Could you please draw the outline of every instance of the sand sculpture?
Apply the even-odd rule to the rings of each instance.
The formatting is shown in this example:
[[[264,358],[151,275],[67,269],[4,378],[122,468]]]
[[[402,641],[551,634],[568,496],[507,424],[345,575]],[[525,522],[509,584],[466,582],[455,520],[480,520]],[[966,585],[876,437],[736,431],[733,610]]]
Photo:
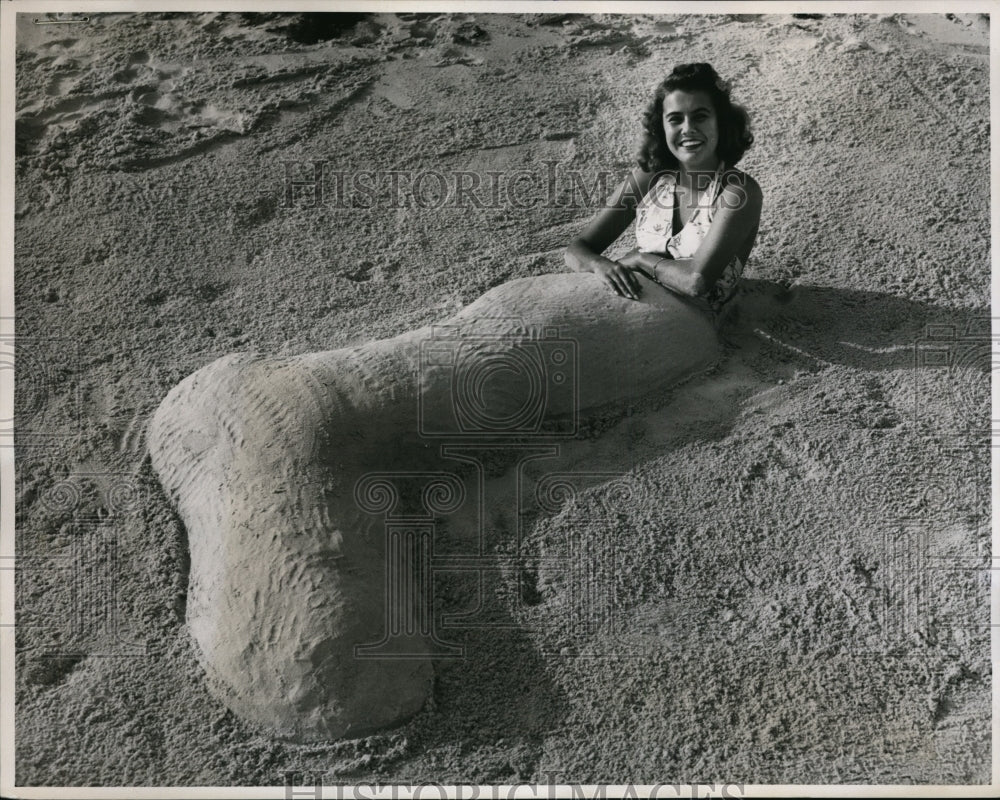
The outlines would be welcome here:
[[[717,362],[719,349],[713,325],[701,313],[653,282],[641,278],[642,298],[637,302],[615,296],[592,274],[555,274],[515,280],[495,288],[442,324],[351,348],[282,358],[237,354],[221,358],[185,379],[168,394],[152,418],[148,437],[152,463],[188,530],[191,568],[186,617],[213,692],[237,714],[301,741],[357,736],[401,721],[420,710],[431,689],[432,663],[428,658],[398,657],[358,658],[358,647],[381,639],[385,625],[386,593],[394,591],[378,517],[378,497],[365,497],[364,476],[384,471],[442,469],[441,444],[451,434],[490,436],[493,429],[538,434],[537,423],[618,413],[635,398],[670,387]],[[415,631],[398,655],[428,653],[425,632]]]

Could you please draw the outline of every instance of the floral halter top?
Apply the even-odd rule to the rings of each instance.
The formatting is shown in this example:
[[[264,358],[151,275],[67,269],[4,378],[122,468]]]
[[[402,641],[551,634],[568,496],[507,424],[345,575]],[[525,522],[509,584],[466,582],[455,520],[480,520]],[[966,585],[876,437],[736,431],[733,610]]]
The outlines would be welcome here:
[[[676,197],[675,193],[676,175],[672,172],[664,173],[662,178],[656,182],[637,206],[636,217],[636,240],[638,251],[653,253],[664,253],[678,259],[693,257],[710,228],[715,211],[716,204],[723,187],[722,177],[725,172],[725,164],[720,162],[705,198],[691,217],[675,235],[672,231],[672,227]],[[734,295],[743,269],[740,259],[735,255],[704,298],[715,314]]]

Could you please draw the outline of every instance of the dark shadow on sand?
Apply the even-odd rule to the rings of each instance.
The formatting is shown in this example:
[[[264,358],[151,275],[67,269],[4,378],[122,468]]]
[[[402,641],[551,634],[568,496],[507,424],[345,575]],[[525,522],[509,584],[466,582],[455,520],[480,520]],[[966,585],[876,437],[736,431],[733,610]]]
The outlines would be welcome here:
[[[822,365],[836,364],[863,370],[890,370],[929,365],[921,357],[922,348],[964,347],[963,343],[975,344],[990,340],[990,312],[988,308],[953,308],[874,292],[802,285],[786,287],[772,281],[745,279],[732,317],[721,331],[726,344],[739,346],[742,339],[759,331],[771,336],[777,346],[786,345],[787,352],[806,362]],[[990,365],[988,356],[980,365],[988,372]]]

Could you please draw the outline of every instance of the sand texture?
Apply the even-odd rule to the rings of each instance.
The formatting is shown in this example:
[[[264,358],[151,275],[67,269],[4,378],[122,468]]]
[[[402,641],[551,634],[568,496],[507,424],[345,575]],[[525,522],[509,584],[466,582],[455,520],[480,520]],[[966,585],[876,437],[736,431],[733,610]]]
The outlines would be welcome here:
[[[17,24],[15,269],[16,647],[16,778],[19,785],[281,785],[290,771],[338,782],[513,782],[988,783],[990,767],[989,30],[983,17],[412,14],[346,15],[317,27],[296,14],[97,14],[78,26]],[[706,60],[733,81],[735,99],[749,107],[757,140],[740,165],[762,185],[765,209],[737,311],[715,339],[694,337],[649,289],[639,304],[603,294],[594,276],[566,276],[561,251],[632,164],[642,111],[655,85],[676,62]],[[422,401],[445,412],[449,371],[428,372],[420,351],[447,321],[468,332],[496,324],[507,354],[569,339],[579,356],[576,431],[528,430],[493,447],[422,428]],[[376,645],[387,619],[387,542],[423,547],[431,659],[346,659],[359,640]],[[631,230],[611,250],[621,255],[634,245]]]

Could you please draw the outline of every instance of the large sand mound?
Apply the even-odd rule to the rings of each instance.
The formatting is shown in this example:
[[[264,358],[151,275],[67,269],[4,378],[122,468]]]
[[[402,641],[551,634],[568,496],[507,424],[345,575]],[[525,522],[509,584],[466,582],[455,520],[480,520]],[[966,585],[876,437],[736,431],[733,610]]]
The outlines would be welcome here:
[[[392,514],[398,485],[424,473],[432,494],[454,481],[454,500],[424,496],[428,513],[455,512],[468,491],[449,467],[441,437],[470,451],[491,449],[516,463],[519,449],[569,433],[599,415],[613,415],[712,366],[720,357],[713,322],[702,312],[643,277],[641,302],[613,296],[595,275],[568,274],[523,278],[499,286],[441,325],[354,348],[283,359],[226,357],[200,370],[173,389],[154,416],[149,436],[152,464],[186,523],[192,562],[187,619],[214,688],[227,705],[242,716],[298,739],[332,739],[371,732],[414,716],[430,695],[435,640],[432,571],[433,529],[425,527],[427,555],[395,552],[398,547],[415,547],[413,519],[401,529],[402,545],[372,526],[364,511]],[[476,498],[486,517],[508,512]]]

